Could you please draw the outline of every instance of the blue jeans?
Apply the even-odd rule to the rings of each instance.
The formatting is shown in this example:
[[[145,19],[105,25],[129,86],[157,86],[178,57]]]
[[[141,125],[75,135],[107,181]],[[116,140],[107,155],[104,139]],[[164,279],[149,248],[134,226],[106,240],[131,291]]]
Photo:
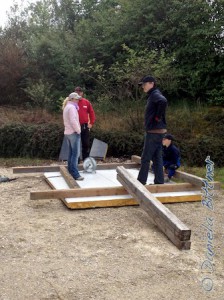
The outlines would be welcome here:
[[[67,142],[69,150],[68,159],[68,169],[69,173],[73,176],[74,179],[76,179],[81,176],[80,175],[78,169],[78,160],[80,153],[80,134],[74,133],[70,135],[65,135],[65,138]]]
[[[164,134],[151,133],[146,133],[145,135],[144,146],[141,158],[141,165],[137,180],[141,182],[141,183],[145,185],[146,184],[149,170],[149,165],[151,160],[152,160],[154,168],[154,176],[155,174],[154,183],[157,184],[163,184],[164,182],[163,167],[162,146],[162,140],[164,136]]]

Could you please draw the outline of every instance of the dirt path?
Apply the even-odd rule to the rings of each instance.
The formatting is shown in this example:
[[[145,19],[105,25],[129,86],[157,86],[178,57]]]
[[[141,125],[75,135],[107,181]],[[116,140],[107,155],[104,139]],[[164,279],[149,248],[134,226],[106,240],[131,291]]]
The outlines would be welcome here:
[[[29,191],[49,189],[43,178],[42,174],[21,174],[16,181],[0,184],[0,226],[0,300],[51,300],[55,299],[78,300],[94,299],[99,300],[155,300],[168,299],[194,300],[207,299],[224,300],[224,294],[224,191],[218,192],[214,197],[215,208],[213,212],[203,207],[201,203],[187,203],[167,205],[169,209],[179,217],[192,231],[192,249],[187,251],[180,251],[154,226],[145,212],[139,207],[108,208],[81,210],[68,210],[60,200],[45,200],[33,201],[29,200]],[[207,233],[213,233],[213,238],[210,242],[210,250],[214,250],[214,270],[206,257],[208,250],[208,240]],[[12,169],[0,168],[0,174],[13,177]],[[211,221],[206,227],[206,216]],[[206,288],[212,290],[206,292]]]

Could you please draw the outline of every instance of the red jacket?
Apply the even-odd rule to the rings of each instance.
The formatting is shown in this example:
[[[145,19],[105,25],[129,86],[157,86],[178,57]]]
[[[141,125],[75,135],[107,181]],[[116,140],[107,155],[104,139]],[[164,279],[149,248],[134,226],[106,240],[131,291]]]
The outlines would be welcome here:
[[[81,98],[78,102],[79,109],[78,114],[79,112],[79,121],[81,125],[85,123],[93,125],[95,121],[95,114],[93,108],[91,104],[87,99],[83,98]]]

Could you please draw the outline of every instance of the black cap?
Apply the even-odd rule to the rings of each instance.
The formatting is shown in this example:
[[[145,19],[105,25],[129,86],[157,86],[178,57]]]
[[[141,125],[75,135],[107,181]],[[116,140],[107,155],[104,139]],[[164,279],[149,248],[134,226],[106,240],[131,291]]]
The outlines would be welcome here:
[[[138,84],[138,85],[142,85],[142,84],[147,82],[151,82],[155,83],[156,81],[154,77],[150,75],[146,75],[148,76],[143,77]]]
[[[166,139],[173,141],[175,140],[173,136],[174,135],[169,134],[165,134],[163,138]]]

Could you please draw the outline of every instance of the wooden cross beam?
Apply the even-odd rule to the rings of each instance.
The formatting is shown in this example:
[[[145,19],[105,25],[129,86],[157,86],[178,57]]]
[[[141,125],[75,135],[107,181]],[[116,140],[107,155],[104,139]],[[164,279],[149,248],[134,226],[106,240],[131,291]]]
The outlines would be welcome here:
[[[183,223],[167,208],[154,197],[145,187],[124,168],[122,166],[117,168],[117,179],[134,198],[138,201],[140,206],[147,212],[154,222],[167,237],[176,245],[178,249],[190,249],[191,241],[190,243],[191,230]]]
[[[102,187],[94,188],[76,188],[56,190],[34,191],[30,191],[30,200],[51,199],[83,197],[99,196],[122,195],[127,195],[128,193],[123,186],[119,187],[118,186],[114,187],[108,187],[100,188]],[[150,185],[146,186],[146,189],[153,193],[175,192],[184,191],[188,190],[189,191],[195,190],[194,186],[188,183],[180,183],[178,184],[156,185]]]
[[[54,166],[36,166],[20,167],[16,167],[12,168],[14,174],[15,173],[36,173],[41,172],[45,173],[46,172],[59,172],[62,166],[67,167],[67,165],[56,165]],[[112,169],[116,169],[117,166],[123,166],[126,168],[138,168],[139,166],[139,164],[134,162],[131,162],[127,163],[109,163],[97,164],[97,170],[103,170]],[[83,165],[81,164],[78,165],[79,170],[83,170]]]
[[[177,178],[178,178],[186,182],[188,182],[194,185],[199,187],[200,189],[203,185],[204,187],[204,179],[200,177],[184,172],[177,170],[176,171],[174,177]],[[133,162],[140,164],[141,164],[141,157],[134,155],[131,158]],[[211,183],[215,184],[214,185],[214,189],[219,190],[221,187],[221,183],[216,181]]]

